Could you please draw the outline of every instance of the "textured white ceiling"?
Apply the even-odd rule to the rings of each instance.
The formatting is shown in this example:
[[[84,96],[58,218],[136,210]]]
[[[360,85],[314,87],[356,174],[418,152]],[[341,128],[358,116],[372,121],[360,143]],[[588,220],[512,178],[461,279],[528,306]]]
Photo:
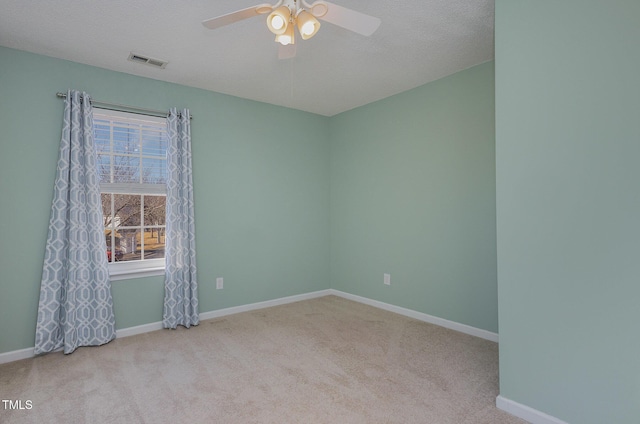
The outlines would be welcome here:
[[[494,0],[361,1],[355,0],[331,0],[337,4],[380,18],[383,23],[371,37],[365,37],[324,22],[318,34],[309,40],[296,39],[296,58],[284,60],[277,59],[278,45],[265,25],[265,16],[259,16],[214,30],[208,30],[201,25],[202,20],[258,4],[265,0],[195,0],[186,2],[163,0],[0,0],[0,45],[137,75],[186,85],[329,116],[402,92],[493,58]],[[165,70],[126,61],[130,51],[170,61]]]

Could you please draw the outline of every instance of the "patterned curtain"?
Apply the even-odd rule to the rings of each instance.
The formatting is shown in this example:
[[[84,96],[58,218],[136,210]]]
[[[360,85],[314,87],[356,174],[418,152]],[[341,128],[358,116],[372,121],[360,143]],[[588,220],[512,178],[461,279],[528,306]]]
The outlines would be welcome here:
[[[64,347],[64,354],[72,353],[78,346],[92,346],[105,344],[115,338],[115,321],[108,268],[96,154],[93,137],[93,121],[90,95],[69,89],[65,101],[63,127],[43,269],[36,331],[35,354],[45,353]]]
[[[174,107],[170,112],[168,119],[167,177],[165,271],[165,293],[163,323],[165,328],[176,328],[179,324],[188,328],[199,323],[195,239],[194,210],[192,174],[191,138],[189,110],[183,109],[179,115]]]

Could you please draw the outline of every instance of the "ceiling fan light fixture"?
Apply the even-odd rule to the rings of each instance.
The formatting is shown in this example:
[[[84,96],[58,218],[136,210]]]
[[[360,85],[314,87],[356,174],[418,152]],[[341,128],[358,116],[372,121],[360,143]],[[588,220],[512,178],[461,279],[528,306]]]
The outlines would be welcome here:
[[[290,25],[283,34],[277,35],[276,36],[275,41],[278,42],[283,45],[295,44],[295,40],[293,27],[294,26]]]
[[[278,36],[284,34],[287,30],[290,25],[289,24],[291,13],[287,6],[281,6],[272,12],[267,18],[267,26],[271,32]]]
[[[321,27],[319,19],[364,36],[369,36],[375,32],[381,23],[380,19],[336,4],[318,0],[310,4],[307,2],[312,0],[277,0],[274,5],[266,3],[242,9],[203,21],[202,24],[209,29],[215,29],[259,15],[267,15],[266,22],[268,28],[275,36],[275,41],[285,46],[295,45],[295,32],[294,27],[298,27],[299,34],[304,41],[316,35]],[[295,51],[294,47],[286,51]],[[293,57],[290,53],[286,58]]]
[[[318,31],[320,27],[320,22],[310,13],[302,9],[297,16],[297,25],[301,36],[304,41],[314,36]]]

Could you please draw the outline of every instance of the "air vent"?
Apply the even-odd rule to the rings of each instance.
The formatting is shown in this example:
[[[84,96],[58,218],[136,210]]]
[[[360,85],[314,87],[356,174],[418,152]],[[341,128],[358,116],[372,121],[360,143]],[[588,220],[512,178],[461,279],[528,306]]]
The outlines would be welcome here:
[[[169,62],[158,59],[152,58],[142,55],[131,52],[127,60],[134,62],[144,64],[158,68],[164,69]]]

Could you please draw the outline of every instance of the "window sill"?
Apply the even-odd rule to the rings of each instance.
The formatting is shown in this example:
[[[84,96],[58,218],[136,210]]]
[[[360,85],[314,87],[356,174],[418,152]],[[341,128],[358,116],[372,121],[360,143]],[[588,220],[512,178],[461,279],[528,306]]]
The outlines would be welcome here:
[[[123,270],[110,270],[110,281],[116,281],[155,276],[161,276],[165,274],[165,269],[163,265],[162,267],[144,268],[139,269]]]

